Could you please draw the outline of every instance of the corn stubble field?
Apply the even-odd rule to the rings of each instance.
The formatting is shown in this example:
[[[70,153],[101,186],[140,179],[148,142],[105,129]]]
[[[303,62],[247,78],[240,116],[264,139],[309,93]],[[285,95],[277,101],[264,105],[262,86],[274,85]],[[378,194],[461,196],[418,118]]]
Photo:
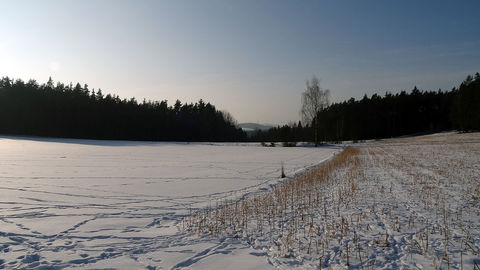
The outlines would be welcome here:
[[[228,237],[242,240],[266,255],[270,264],[278,268],[337,269],[355,268],[360,269],[480,269],[480,133],[455,134],[448,133],[425,136],[378,141],[353,145],[331,159],[295,178],[274,187],[266,192],[254,194],[241,199],[229,201],[218,201],[216,205],[192,214],[182,221],[183,228],[202,237]]]

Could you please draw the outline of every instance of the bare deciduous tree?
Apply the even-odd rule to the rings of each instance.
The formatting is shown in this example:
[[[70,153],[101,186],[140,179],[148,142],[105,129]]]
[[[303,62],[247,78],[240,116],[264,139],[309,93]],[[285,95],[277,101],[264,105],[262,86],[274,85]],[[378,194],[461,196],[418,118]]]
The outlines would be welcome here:
[[[306,88],[302,95],[302,99],[301,101],[302,105],[300,113],[301,113],[302,121],[306,124],[310,125],[314,130],[314,140],[316,147],[318,144],[318,124],[317,113],[329,106],[329,102],[330,90],[328,89],[323,90],[320,86],[319,79],[314,75],[311,80],[306,80]]]
[[[237,120],[227,111],[224,110],[222,111],[221,112],[226,123],[227,123],[231,125],[236,127],[237,125],[238,127],[238,123]]]

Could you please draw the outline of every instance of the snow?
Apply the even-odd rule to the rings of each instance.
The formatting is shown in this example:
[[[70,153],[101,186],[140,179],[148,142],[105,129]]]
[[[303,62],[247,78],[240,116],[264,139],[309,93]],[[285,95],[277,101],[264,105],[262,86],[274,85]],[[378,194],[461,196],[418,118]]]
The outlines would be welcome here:
[[[250,217],[248,227],[226,228],[221,234],[199,233],[185,225],[191,217],[232,202],[243,202],[269,194],[306,170],[306,177],[316,176],[313,166],[338,155],[342,148],[331,145],[322,148],[306,147],[261,147],[257,144],[171,143],[77,140],[11,137],[0,137],[0,269],[86,269],[319,269],[387,269],[473,269],[480,261],[480,133],[448,133],[374,141],[351,145],[359,149],[358,155],[328,174],[326,181],[321,181],[309,192],[318,193],[317,206],[303,213],[308,198],[300,193],[296,199],[288,200],[282,216],[267,221],[267,214]],[[279,179],[282,162],[288,179]]]
[[[356,145],[358,154],[348,156],[343,164],[327,174],[317,173],[317,169],[313,169],[297,180],[261,194],[255,194],[237,204],[226,204],[220,209],[200,212],[188,221],[188,229],[193,232],[200,232],[200,238],[213,234],[233,239],[237,238],[255,248],[257,253],[265,253],[274,267],[283,269],[329,269],[475,269],[474,264],[480,264],[480,133],[458,134],[443,134],[376,141]],[[318,180],[313,184],[305,180],[313,178]]]
[[[213,206],[227,199],[233,200],[268,189],[282,181],[279,177],[282,162],[288,179],[329,158],[341,149],[337,147],[314,148],[310,147],[283,148],[279,147],[261,147],[257,144],[169,143],[33,138],[0,136],[0,268],[43,268],[54,269],[67,268],[172,269],[183,268],[206,269],[225,267],[239,269],[269,269],[273,267],[267,253],[256,249],[241,239],[196,236],[181,229],[183,217],[207,206]]]

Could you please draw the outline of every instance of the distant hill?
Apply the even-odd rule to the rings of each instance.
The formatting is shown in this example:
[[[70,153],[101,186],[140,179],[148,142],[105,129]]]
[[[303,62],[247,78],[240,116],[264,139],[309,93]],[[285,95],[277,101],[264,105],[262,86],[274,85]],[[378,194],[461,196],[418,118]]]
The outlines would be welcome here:
[[[268,130],[274,126],[270,125],[264,125],[256,123],[242,123],[237,125],[246,133],[248,137],[251,137],[255,135],[256,131],[261,130],[263,131]]]
[[[242,123],[237,125],[246,132],[250,131],[261,130],[267,130],[273,127],[272,125],[266,125],[255,123]]]

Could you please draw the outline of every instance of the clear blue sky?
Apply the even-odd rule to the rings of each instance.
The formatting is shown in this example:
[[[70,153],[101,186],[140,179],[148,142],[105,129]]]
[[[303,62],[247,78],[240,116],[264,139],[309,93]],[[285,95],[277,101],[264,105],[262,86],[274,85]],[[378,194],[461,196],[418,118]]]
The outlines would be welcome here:
[[[104,93],[116,93],[122,98],[161,100],[167,99],[171,105],[176,99],[191,102],[203,99],[231,113],[240,122],[254,122],[279,124],[299,120],[300,98],[306,80],[314,74],[321,79],[322,86],[331,90],[332,101],[340,101],[377,92],[411,90],[414,85],[425,90],[449,89],[457,85],[468,75],[480,70],[480,1],[257,1],[199,0],[183,1],[0,1],[0,75],[46,82],[50,75],[55,81],[88,83],[91,88],[102,88]]]

